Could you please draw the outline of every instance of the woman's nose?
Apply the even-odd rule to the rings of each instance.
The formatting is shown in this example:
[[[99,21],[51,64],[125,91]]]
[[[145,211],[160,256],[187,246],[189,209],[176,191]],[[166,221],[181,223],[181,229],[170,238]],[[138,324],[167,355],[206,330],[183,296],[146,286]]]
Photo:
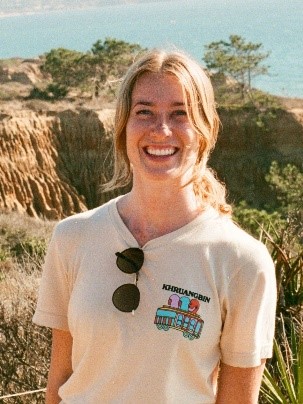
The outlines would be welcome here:
[[[167,118],[159,118],[155,124],[152,132],[154,135],[169,136],[170,136],[172,132],[169,124],[166,119]]]

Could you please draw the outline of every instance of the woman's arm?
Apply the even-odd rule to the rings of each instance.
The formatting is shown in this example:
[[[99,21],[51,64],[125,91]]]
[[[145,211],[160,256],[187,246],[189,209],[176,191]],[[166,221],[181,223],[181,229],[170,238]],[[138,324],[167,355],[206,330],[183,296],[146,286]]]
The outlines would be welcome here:
[[[60,403],[61,399],[58,394],[59,389],[65,382],[69,378],[72,373],[71,357],[72,353],[72,338],[71,334],[67,331],[52,329],[52,343],[51,362],[48,377],[47,389],[46,394],[46,404],[56,404]]]
[[[218,390],[216,404],[257,404],[259,392],[266,360],[265,359],[261,361],[261,365],[257,367],[247,368],[234,367],[221,363],[218,384]]]

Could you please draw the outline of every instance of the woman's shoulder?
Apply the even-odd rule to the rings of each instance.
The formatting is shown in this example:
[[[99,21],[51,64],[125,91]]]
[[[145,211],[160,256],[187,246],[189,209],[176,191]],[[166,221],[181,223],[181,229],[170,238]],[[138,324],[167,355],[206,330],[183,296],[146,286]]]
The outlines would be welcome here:
[[[233,253],[239,257],[261,257],[261,259],[269,255],[268,251],[265,245],[242,228],[228,216],[218,214],[214,219],[210,225],[210,236],[208,240],[227,252]]]
[[[83,234],[87,230],[92,232],[96,224],[100,229],[100,226],[104,225],[108,219],[108,211],[111,205],[115,204],[115,198],[102,205],[95,208],[84,211],[65,218],[59,221],[55,227],[54,233],[58,236],[63,235],[65,236],[69,234],[74,235],[79,234]]]

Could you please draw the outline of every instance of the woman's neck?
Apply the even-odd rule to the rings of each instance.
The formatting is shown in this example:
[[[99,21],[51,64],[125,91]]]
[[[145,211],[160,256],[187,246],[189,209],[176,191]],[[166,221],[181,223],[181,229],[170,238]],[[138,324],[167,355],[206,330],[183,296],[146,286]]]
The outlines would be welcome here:
[[[193,192],[192,185],[188,185],[179,189],[166,188],[163,186],[154,187],[154,186],[134,188],[126,195],[119,200],[117,205],[119,214],[126,225],[141,246],[153,239],[169,233],[183,226],[191,221],[201,213],[203,209]]]

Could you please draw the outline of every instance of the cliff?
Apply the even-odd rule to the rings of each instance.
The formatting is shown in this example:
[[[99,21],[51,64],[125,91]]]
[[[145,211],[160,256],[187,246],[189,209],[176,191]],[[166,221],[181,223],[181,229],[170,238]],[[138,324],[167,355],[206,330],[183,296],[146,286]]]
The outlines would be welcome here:
[[[112,129],[113,107],[105,104],[103,99],[90,99],[77,96],[55,103],[49,103],[39,100],[25,100],[34,84],[44,83],[49,79],[40,72],[40,60],[24,60],[14,59],[0,62],[0,210],[17,211],[34,216],[40,216],[50,219],[58,219],[100,205],[119,193],[118,191],[106,194],[100,193],[100,185],[110,174],[110,157]],[[275,196],[270,189],[264,178],[273,159],[283,164],[292,163],[302,168],[303,164],[303,99],[280,99],[282,107],[274,111],[273,116],[251,109],[219,109],[222,126],[217,145],[210,159],[210,165],[218,172],[219,178],[226,182],[229,193],[229,202],[237,202],[244,199],[257,208],[274,205]]]
[[[101,194],[99,188],[109,172],[113,110],[92,111],[84,108],[76,110],[67,110],[36,112],[28,110],[21,110],[0,115],[0,210],[17,211],[34,216],[40,216],[50,219],[58,219],[99,205],[118,193]],[[247,200],[256,207],[261,207],[272,203],[274,196],[264,179],[272,161],[276,160],[282,163],[294,163],[302,167],[303,161],[303,109],[295,109],[288,111],[281,109],[276,112],[276,117],[270,119],[266,124],[266,130],[257,126],[255,113],[249,110],[231,111],[221,110],[220,114],[223,127],[216,148],[211,157],[211,165],[217,170],[219,177],[227,183],[231,201]]]
[[[98,112],[86,110],[36,113],[28,110],[14,112],[9,115],[3,114],[0,118],[0,210],[25,212],[32,216],[42,216],[48,219],[57,219],[96,206],[113,195],[104,196],[99,193],[99,186],[106,171],[107,164],[106,160],[110,147],[110,139],[112,110],[106,110]]]

